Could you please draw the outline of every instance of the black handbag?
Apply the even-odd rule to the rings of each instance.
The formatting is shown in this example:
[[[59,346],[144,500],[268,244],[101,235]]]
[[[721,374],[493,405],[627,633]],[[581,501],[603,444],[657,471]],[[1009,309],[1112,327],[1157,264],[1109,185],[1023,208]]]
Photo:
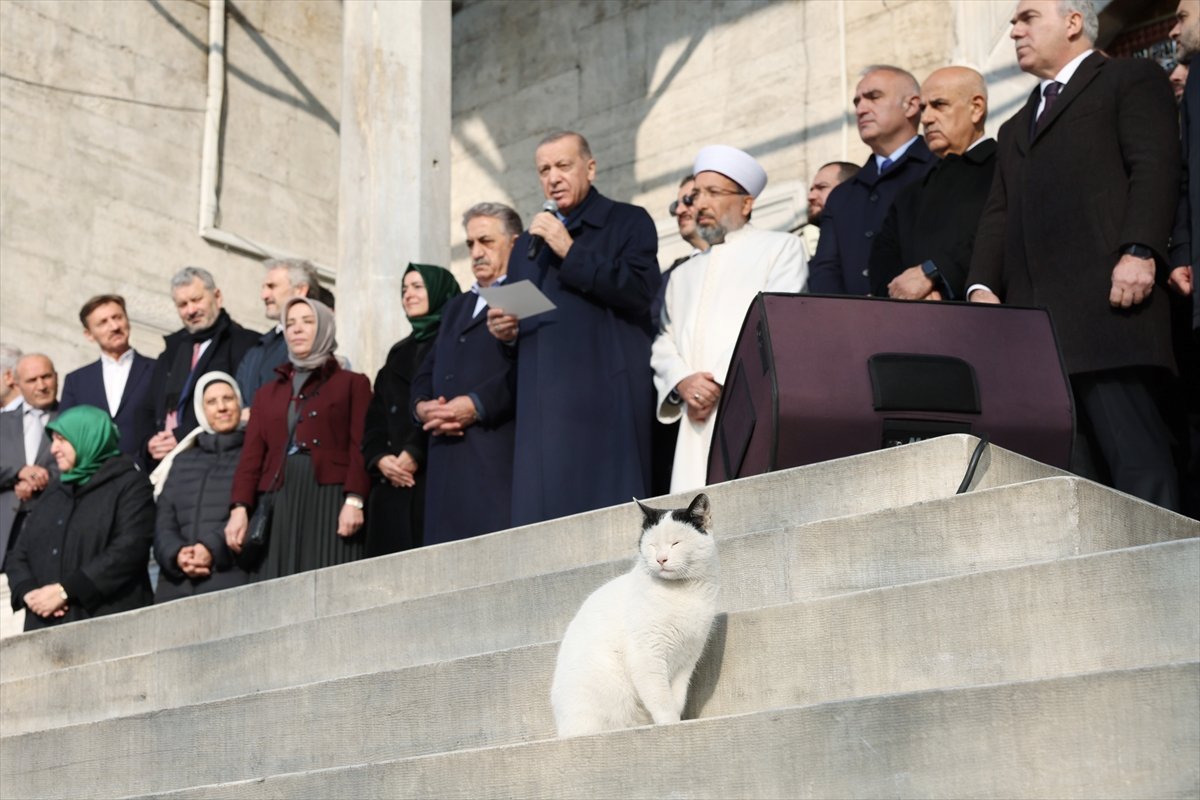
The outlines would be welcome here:
[[[240,553],[236,554],[236,561],[242,569],[249,572],[257,569],[264,558],[267,550],[273,513],[273,505],[278,486],[278,480],[283,467],[282,462],[271,480],[269,490],[258,495],[254,511],[250,517]],[[288,425],[288,437],[289,443],[294,435],[296,421]],[[286,463],[286,454],[283,459]]]
[[[249,520],[246,535],[244,539],[241,552],[237,556],[238,566],[247,571],[253,571],[259,566],[266,553],[272,516],[275,491],[267,491],[258,496],[255,509]]]

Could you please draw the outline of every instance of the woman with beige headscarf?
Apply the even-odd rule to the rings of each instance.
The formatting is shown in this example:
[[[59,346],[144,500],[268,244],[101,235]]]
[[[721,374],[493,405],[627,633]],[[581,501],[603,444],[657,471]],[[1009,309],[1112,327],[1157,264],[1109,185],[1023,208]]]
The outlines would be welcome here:
[[[363,507],[370,484],[361,453],[364,420],[371,397],[370,381],[363,375],[342,369],[334,355],[337,345],[333,311],[322,303],[304,296],[289,299],[283,316],[290,361],[277,369],[278,379],[261,387],[255,396],[231,496],[233,507],[225,533],[229,548],[241,553],[252,513],[264,493],[274,492],[266,553],[258,573],[262,580],[357,560],[364,554]]]

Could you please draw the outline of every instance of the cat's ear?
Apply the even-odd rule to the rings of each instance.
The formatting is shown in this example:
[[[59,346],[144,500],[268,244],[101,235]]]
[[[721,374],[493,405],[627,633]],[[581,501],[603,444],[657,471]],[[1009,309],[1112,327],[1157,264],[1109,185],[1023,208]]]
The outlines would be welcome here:
[[[706,532],[710,529],[711,523],[711,516],[709,499],[703,492],[694,498],[687,510],[688,515],[698,524],[700,528]]]
[[[657,520],[660,512],[643,504],[643,503],[634,496],[633,500],[642,511],[647,521],[653,522]]]

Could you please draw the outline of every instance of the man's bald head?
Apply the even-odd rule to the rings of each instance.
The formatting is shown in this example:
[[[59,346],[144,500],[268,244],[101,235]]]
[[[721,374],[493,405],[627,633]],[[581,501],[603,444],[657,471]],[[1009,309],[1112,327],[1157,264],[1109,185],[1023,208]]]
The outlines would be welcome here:
[[[40,410],[46,410],[53,406],[57,399],[57,374],[50,359],[42,354],[33,353],[22,356],[16,366],[17,383],[26,404]]]
[[[922,119],[927,146],[936,156],[943,157],[949,154],[962,154],[976,141],[983,137],[987,111],[987,89],[983,76],[976,70],[966,67],[947,67],[934,71],[926,80],[921,89]]]

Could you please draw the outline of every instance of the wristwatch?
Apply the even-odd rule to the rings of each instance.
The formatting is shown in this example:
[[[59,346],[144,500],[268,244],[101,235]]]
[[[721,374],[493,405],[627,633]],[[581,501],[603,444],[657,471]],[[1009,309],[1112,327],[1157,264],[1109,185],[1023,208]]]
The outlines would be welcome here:
[[[1153,249],[1144,245],[1135,243],[1128,245],[1122,249],[1122,253],[1134,256],[1138,258],[1148,259],[1153,258]]]
[[[345,499],[344,504],[353,508],[361,510],[365,507],[362,499],[355,495],[347,495]]]

